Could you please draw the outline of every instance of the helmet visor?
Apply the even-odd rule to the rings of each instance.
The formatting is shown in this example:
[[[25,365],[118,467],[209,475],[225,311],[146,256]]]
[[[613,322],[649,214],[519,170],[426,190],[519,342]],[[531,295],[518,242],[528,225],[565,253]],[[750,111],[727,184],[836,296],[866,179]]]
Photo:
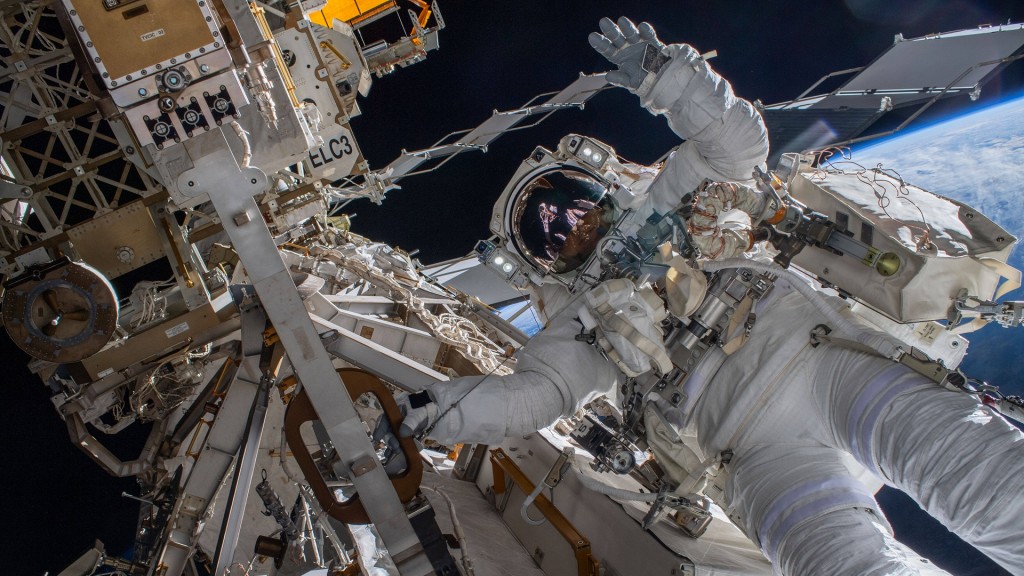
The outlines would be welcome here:
[[[576,269],[587,261],[609,228],[605,221],[606,206],[603,202],[606,188],[592,176],[580,170],[564,168],[541,173],[523,186],[515,201],[512,212],[512,237],[521,252],[533,265],[546,272],[565,273]]]

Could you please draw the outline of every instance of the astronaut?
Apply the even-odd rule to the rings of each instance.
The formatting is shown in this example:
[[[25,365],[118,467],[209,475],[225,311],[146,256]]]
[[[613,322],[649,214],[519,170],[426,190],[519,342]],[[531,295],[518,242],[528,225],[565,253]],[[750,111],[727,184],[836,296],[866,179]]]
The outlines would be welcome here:
[[[855,475],[864,469],[907,494],[947,527],[1013,573],[1024,573],[1024,541],[1019,531],[1024,499],[1019,497],[1024,471],[1024,434],[970,396],[951,391],[888,357],[892,341],[856,322],[841,299],[824,296],[797,277],[780,273],[773,286],[752,305],[757,319],[736,350],[709,349],[688,378],[686,401],[666,407],[663,399],[649,398],[645,418],[695,430],[701,456],[716,458],[723,471],[724,509],[782,574],[908,574],[943,573],[896,540],[871,492]],[[662,115],[684,141],[659,170],[632,165],[621,167],[610,186],[571,169],[544,173],[504,216],[506,246],[529,264],[534,301],[548,324],[522,348],[513,375],[460,377],[406,399],[404,433],[423,433],[440,442],[500,443],[504,437],[531,433],[573,413],[599,394],[615,395],[636,374],[671,371],[659,321],[670,313],[679,318],[693,313],[701,301],[703,273],[676,266],[675,288],[662,288],[669,296],[668,311],[649,287],[619,278],[598,283],[584,264],[617,227],[618,239],[641,237],[640,224],[690,206],[689,226],[710,271],[735,268],[735,257],[756,249],[760,239],[747,228],[727,229],[714,220],[721,208],[740,208],[754,222],[772,219],[781,209],[770,196],[743,185],[768,154],[767,134],[759,114],[687,44],[662,45],[649,25],[603,19],[589,43],[617,67],[606,79],[635,93],[649,112]],[[654,452],[680,483],[693,465],[664,446]],[[810,342],[809,334],[820,324],[860,346]],[[665,262],[680,262],[676,244],[662,249]],[[626,207],[634,212],[632,228],[615,219]],[[604,338],[596,345],[578,336],[594,328]],[[779,271],[753,257],[745,261],[754,270]]]

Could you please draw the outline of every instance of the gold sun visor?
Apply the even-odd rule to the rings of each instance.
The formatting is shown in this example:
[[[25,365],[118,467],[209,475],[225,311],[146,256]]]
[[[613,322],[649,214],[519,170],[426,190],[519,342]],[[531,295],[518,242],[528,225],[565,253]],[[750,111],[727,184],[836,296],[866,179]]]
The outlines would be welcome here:
[[[522,255],[540,270],[558,273],[570,272],[586,262],[609,229],[603,203],[606,187],[591,175],[580,170],[566,167],[538,174],[523,185],[515,198],[511,213],[512,238]]]

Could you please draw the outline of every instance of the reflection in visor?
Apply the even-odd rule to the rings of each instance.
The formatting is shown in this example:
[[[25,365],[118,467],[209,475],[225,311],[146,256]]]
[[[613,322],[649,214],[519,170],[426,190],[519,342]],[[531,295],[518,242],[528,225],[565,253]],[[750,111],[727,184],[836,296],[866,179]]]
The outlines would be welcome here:
[[[605,194],[605,187],[591,176],[581,171],[564,169],[544,173],[524,186],[516,199],[512,214],[513,240],[532,263],[545,271],[560,273],[571,271],[583,264],[592,253],[607,230],[602,217],[605,209],[599,205]]]

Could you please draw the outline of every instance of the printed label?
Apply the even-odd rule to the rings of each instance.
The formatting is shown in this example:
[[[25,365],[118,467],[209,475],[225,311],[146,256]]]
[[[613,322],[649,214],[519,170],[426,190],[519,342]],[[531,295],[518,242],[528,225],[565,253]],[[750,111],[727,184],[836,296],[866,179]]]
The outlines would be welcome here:
[[[146,42],[165,35],[165,30],[161,28],[144,34],[140,36],[141,41]]]
[[[926,322],[920,324],[915,331],[916,335],[923,341],[930,344],[936,340],[943,329],[942,325],[932,322]]]
[[[111,368],[108,368],[98,373],[97,376],[99,378],[103,378],[113,373],[115,371]]]
[[[317,178],[329,178],[334,179],[351,174],[359,156],[359,152],[356,141],[344,125],[334,124],[323,129],[317,134],[322,140],[322,144],[309,150],[307,161],[311,170],[311,175]]]
[[[183,322],[166,330],[165,334],[167,338],[172,338],[189,330],[189,326],[187,322]]]

